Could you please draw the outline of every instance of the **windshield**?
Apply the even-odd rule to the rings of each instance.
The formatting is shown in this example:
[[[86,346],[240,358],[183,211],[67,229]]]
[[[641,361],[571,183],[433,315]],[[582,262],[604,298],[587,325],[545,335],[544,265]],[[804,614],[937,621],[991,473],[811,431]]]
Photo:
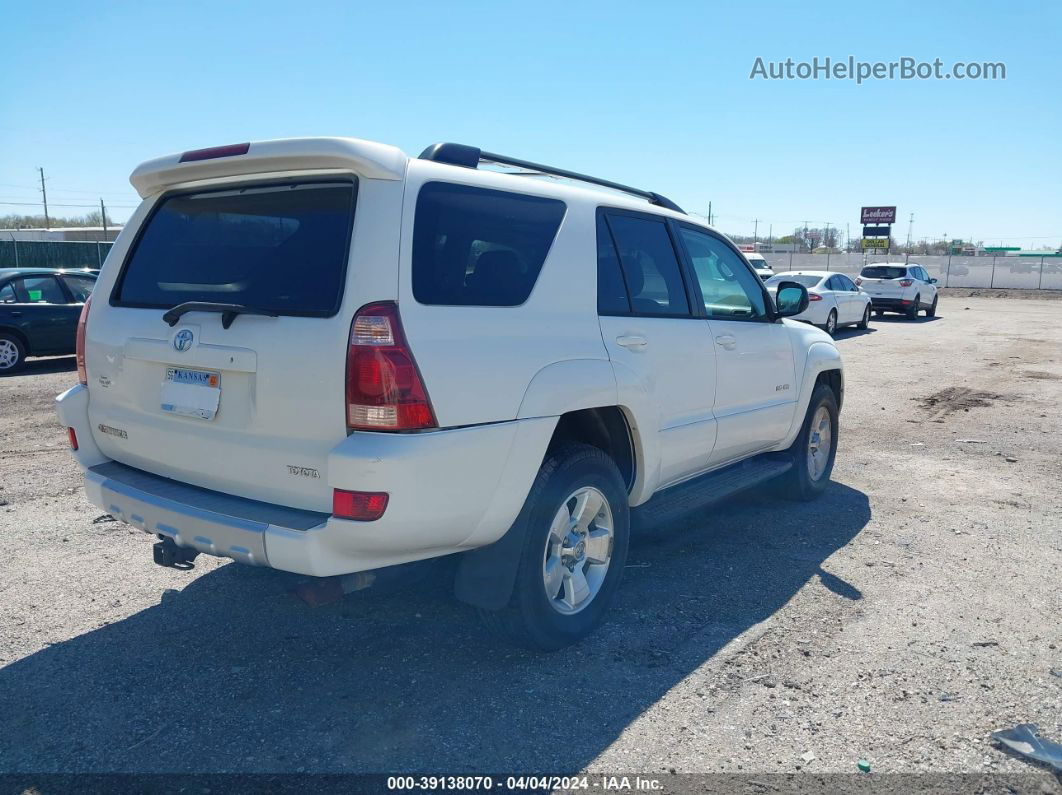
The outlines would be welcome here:
[[[906,275],[906,268],[902,266],[868,266],[863,268],[860,275],[866,278],[891,279],[901,278]]]
[[[822,278],[821,276],[798,274],[787,274],[779,274],[772,277],[765,282],[767,287],[775,286],[784,281],[795,282],[807,288],[810,288],[818,285]]]
[[[163,200],[147,221],[120,277],[114,297],[118,305],[167,309],[189,301],[237,304],[292,315],[329,316],[338,310],[344,281],[356,185],[348,180],[240,188],[175,195]]]

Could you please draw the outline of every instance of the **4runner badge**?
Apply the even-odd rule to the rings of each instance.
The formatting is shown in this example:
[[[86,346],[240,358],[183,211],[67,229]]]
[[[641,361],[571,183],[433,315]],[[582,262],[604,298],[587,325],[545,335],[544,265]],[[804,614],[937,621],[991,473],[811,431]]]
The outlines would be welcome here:
[[[289,474],[306,477],[314,479],[319,479],[320,477],[318,470],[314,468],[290,465],[287,465],[287,467]]]

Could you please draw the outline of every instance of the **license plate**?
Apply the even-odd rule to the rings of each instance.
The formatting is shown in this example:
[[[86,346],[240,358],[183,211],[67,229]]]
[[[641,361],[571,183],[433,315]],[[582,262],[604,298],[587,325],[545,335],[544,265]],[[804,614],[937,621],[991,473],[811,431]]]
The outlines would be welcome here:
[[[220,400],[220,374],[212,371],[204,371],[179,368],[167,368],[166,377],[161,386],[160,408],[165,412],[208,420],[212,420],[216,415]]]

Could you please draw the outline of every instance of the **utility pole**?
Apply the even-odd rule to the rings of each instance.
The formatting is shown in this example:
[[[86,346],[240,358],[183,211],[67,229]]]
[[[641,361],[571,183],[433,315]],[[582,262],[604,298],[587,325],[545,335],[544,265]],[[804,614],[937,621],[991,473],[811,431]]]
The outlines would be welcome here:
[[[824,238],[823,243],[829,250],[830,246],[829,241],[830,240],[829,235],[829,230],[830,224],[829,222],[825,222]]]
[[[39,167],[42,197],[45,220],[45,228],[50,229],[50,221],[48,213],[47,201],[44,172],[42,167]]]
[[[913,219],[914,215],[912,211],[909,218],[909,226],[907,242],[906,249],[907,247],[907,253],[910,253],[911,243],[912,239]]]
[[[845,245],[846,253],[850,246],[850,238],[849,225],[850,224],[846,223],[846,232]]]
[[[773,251],[773,224],[769,224],[769,231],[768,248]]]
[[[754,243],[753,241],[754,251],[755,251],[756,244],[758,239],[758,219],[754,219]]]
[[[708,213],[708,221],[709,225],[712,225],[712,203],[710,200],[709,204]]]
[[[100,201],[101,217],[101,221],[103,230],[104,242],[107,238],[107,220],[105,207],[103,199],[101,197]]]

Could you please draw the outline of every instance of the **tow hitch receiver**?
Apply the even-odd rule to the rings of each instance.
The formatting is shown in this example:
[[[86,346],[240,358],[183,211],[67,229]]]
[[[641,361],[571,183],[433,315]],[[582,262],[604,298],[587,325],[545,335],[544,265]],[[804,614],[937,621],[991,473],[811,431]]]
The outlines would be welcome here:
[[[165,567],[181,569],[190,569],[194,568],[193,560],[200,554],[197,550],[177,546],[171,539],[165,538],[153,545],[153,559],[156,564]]]

